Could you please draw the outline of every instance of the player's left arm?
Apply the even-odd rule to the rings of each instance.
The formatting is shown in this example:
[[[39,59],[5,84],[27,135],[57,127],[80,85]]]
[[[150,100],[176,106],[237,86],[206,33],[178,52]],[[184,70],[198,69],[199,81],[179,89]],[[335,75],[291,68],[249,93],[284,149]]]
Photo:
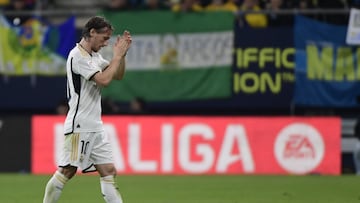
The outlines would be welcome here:
[[[113,79],[117,80],[121,80],[124,76],[125,72],[125,68],[126,62],[125,64],[125,59],[126,53],[121,59],[118,67],[116,71],[116,75],[115,73]],[[130,32],[128,31],[124,31],[123,36],[122,36],[128,44],[129,48],[132,41],[132,38]]]
[[[123,77],[125,73],[125,56],[123,56],[120,61],[119,67],[117,69],[115,74],[114,75],[113,79],[117,80],[121,80]]]

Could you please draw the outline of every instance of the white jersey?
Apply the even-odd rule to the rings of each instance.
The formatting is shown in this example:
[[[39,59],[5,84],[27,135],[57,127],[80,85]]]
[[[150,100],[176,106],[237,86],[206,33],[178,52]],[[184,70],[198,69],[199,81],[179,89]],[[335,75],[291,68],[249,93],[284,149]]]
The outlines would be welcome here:
[[[103,127],[101,117],[101,88],[95,82],[90,79],[98,72],[100,72],[106,68],[110,63],[102,57],[99,53],[93,52],[91,55],[87,52],[78,44],[71,51],[68,57],[66,66],[67,70],[67,93],[69,109],[64,125],[64,134],[84,132],[98,132],[103,130]]]

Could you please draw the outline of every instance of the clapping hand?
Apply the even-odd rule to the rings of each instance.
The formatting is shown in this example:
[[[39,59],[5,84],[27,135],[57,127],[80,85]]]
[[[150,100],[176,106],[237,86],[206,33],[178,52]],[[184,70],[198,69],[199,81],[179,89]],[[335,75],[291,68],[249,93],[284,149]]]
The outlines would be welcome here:
[[[113,50],[115,56],[119,56],[121,57],[125,56],[127,52],[130,47],[132,40],[132,39],[131,35],[129,31],[125,30],[122,36],[117,36],[116,42],[115,42]]]

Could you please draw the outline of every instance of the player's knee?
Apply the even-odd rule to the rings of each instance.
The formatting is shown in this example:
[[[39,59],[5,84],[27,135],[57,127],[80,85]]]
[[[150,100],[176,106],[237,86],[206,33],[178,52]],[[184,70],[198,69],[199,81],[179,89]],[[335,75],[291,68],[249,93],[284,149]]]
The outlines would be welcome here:
[[[107,175],[111,175],[115,176],[116,174],[116,169],[113,165],[106,168],[107,174]]]
[[[112,164],[106,164],[102,165],[98,165],[94,167],[96,167],[98,171],[101,176],[102,177],[111,175],[115,176],[117,172],[115,166]]]
[[[69,179],[70,179],[76,174],[77,168],[78,167],[70,166],[67,166],[59,168],[59,172],[63,174],[63,175]]]

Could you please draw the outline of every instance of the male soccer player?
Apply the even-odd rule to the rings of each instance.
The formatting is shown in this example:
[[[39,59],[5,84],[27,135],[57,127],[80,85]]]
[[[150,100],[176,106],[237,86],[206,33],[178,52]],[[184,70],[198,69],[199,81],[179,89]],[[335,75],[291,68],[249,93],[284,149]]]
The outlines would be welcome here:
[[[81,41],[73,48],[69,54],[67,61],[67,91],[69,110],[64,125],[65,142],[64,143],[63,154],[60,160],[58,169],[47,183],[44,196],[43,203],[52,203],[57,202],[61,194],[63,188],[67,181],[75,175],[78,167],[84,172],[97,171],[100,176],[101,191],[107,203],[122,203],[122,199],[117,189],[115,181],[116,170],[114,166],[112,152],[110,145],[106,138],[101,117],[101,88],[108,85],[114,79],[119,80],[123,78],[125,70],[125,56],[131,44],[132,40],[130,33],[125,30],[122,36],[118,36],[113,47],[113,57],[110,62],[104,59],[98,52],[102,47],[107,45],[113,31],[113,26],[102,17],[96,16],[89,19],[83,29]]]

